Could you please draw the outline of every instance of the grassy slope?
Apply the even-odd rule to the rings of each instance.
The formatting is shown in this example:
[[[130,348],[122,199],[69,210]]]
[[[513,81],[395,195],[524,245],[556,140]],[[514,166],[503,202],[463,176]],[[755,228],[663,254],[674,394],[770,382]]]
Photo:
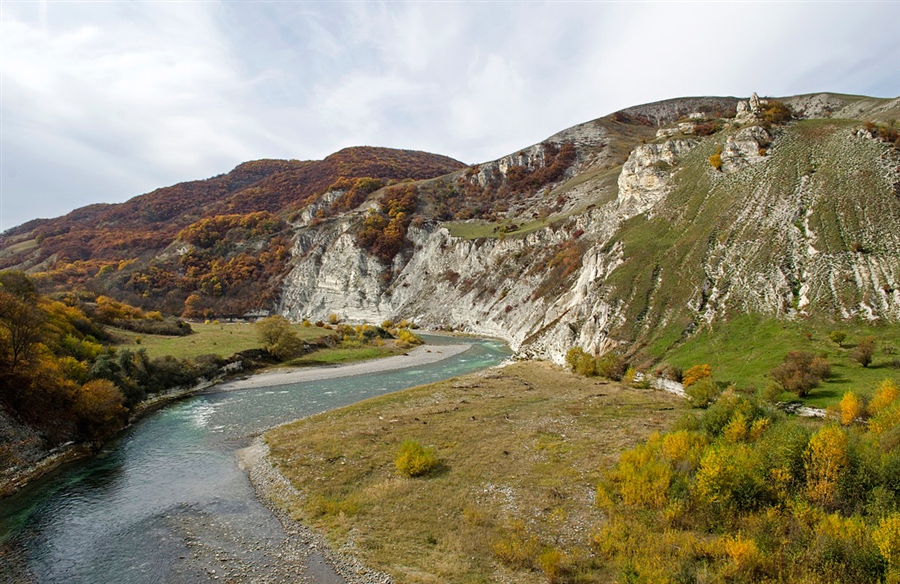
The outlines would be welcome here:
[[[336,548],[352,540],[363,560],[373,567],[390,572],[397,582],[542,582],[546,577],[532,570],[505,567],[492,554],[492,543],[509,538],[506,528],[515,520],[523,521],[529,533],[537,537],[543,547],[561,547],[580,556],[583,582],[610,581],[613,575],[589,560],[588,535],[602,520],[592,500],[600,470],[613,463],[618,453],[644,439],[652,431],[667,428],[685,405],[682,400],[659,392],[634,390],[569,374],[547,363],[522,362],[499,371],[491,370],[369,400],[277,428],[266,435],[275,465],[304,495],[284,504],[294,517],[322,528]],[[418,479],[401,478],[392,463],[400,444],[409,438],[435,447],[444,465],[435,475]]]
[[[607,280],[610,300],[626,305],[624,324],[615,334],[635,347],[634,360],[644,365],[662,360],[686,366],[709,361],[719,373],[717,377],[743,385],[766,385],[765,375],[789,350],[804,349],[828,353],[838,377],[808,400],[815,405],[829,403],[848,389],[868,394],[875,382],[894,373],[880,366],[894,357],[881,355],[871,371],[850,364],[845,353],[826,340],[828,331],[838,328],[847,331],[849,340],[873,334],[881,344],[897,346],[897,326],[870,327],[845,322],[829,324],[836,309],[826,298],[813,298],[811,323],[801,319],[782,323],[769,316],[741,317],[749,309],[731,302],[731,322],[717,318],[714,333],[700,332],[693,338],[690,331],[707,329],[702,321],[698,322],[687,303],[696,300],[710,263],[716,264],[719,245],[746,250],[740,269],[745,274],[761,273],[785,259],[793,236],[775,223],[752,219],[755,212],[764,216],[780,205],[803,207],[804,201],[797,201],[798,184],[806,180],[804,195],[817,201],[811,208],[809,227],[817,235],[817,248],[841,264],[853,262],[851,247],[858,240],[873,254],[889,254],[892,227],[900,223],[897,201],[882,178],[873,173],[863,160],[878,153],[876,143],[849,143],[845,136],[856,122],[841,120],[812,120],[795,123],[785,131],[766,161],[728,176],[712,172],[707,159],[726,135],[711,136],[685,157],[675,179],[675,188],[651,218],[643,214],[627,221],[614,240],[624,243],[625,261]],[[864,299],[852,279],[846,278],[834,286],[842,304],[851,307]],[[867,193],[866,205],[860,205],[859,193]],[[813,343],[805,339],[807,331],[814,335]]]
[[[888,377],[900,382],[900,370],[893,365],[900,357],[895,351],[900,350],[900,325],[870,326],[858,323],[845,323],[838,325],[824,321],[779,321],[752,315],[745,315],[718,326],[713,330],[705,328],[666,355],[666,361],[684,368],[703,363],[712,365],[714,379],[744,387],[764,388],[770,381],[766,374],[779,363],[789,351],[802,350],[825,356],[831,364],[833,376],[804,399],[804,403],[817,407],[825,407],[837,403],[847,390],[870,398],[878,383]],[[877,350],[872,364],[865,369],[848,356],[858,340],[868,336],[875,336]],[[828,339],[828,334],[834,330],[844,331],[848,337],[840,347]],[[797,399],[793,394],[784,393],[782,400]]]

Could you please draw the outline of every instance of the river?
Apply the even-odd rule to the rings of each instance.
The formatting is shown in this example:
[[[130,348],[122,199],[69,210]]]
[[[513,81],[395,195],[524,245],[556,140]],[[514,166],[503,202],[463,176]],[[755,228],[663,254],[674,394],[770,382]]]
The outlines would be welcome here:
[[[207,392],[171,405],[143,419],[106,446],[98,456],[64,466],[0,502],[0,582],[125,583],[228,581],[227,575],[243,574],[238,580],[279,581],[286,578],[284,563],[291,569],[290,547],[280,523],[258,502],[245,473],[238,466],[235,452],[249,443],[251,437],[275,425],[390,392],[463,374],[495,365],[511,354],[500,342],[466,339],[471,349],[435,364],[368,375],[227,392]],[[312,580],[322,582],[341,581],[322,563],[313,561]],[[461,342],[452,338],[427,336],[429,344],[451,344]]]

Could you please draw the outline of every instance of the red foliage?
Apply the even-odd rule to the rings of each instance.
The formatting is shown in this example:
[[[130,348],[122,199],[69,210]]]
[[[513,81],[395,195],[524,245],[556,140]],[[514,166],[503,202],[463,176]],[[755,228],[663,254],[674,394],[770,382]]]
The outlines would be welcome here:
[[[397,254],[409,243],[406,237],[407,229],[418,206],[418,194],[416,186],[412,184],[407,184],[388,189],[380,198],[378,211],[369,211],[357,236],[359,244],[386,263],[390,263]]]

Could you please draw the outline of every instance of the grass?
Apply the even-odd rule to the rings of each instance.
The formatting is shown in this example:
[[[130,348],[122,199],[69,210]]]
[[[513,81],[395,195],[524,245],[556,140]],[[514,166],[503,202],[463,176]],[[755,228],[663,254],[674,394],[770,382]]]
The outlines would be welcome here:
[[[810,406],[825,407],[838,403],[845,392],[850,391],[870,398],[878,382],[890,377],[900,382],[900,369],[893,367],[894,359],[900,360],[900,354],[895,355],[891,351],[900,350],[900,324],[873,326],[860,323],[847,323],[837,324],[810,320],[790,321],[779,321],[754,315],[744,315],[717,325],[714,331],[702,330],[667,355],[665,361],[684,368],[703,363],[711,365],[715,379],[742,387],[754,386],[762,389],[771,381],[767,376],[768,372],[782,361],[788,351],[801,350],[825,356],[831,365],[832,377],[816,388],[802,401]],[[859,340],[869,336],[876,337],[876,351],[873,362],[869,367],[864,368],[850,359],[850,352]],[[840,347],[827,337],[833,329],[846,332],[847,338]],[[797,399],[791,394],[784,393],[782,399]]]
[[[634,389],[573,375],[545,362],[520,362],[500,370],[491,370],[384,396],[282,426],[266,434],[273,464],[299,489],[297,497],[279,502],[294,518],[322,529],[336,549],[350,542],[366,564],[392,574],[396,582],[546,582],[548,571],[560,568],[560,562],[583,582],[610,581],[614,575],[592,559],[588,534],[604,520],[593,504],[593,492],[601,471],[615,462],[618,453],[645,439],[651,432],[666,429],[686,406],[682,400],[660,392]],[[435,449],[439,462],[437,469],[421,479],[400,476],[393,461],[407,439]],[[504,564],[492,550],[502,550],[516,561]],[[517,545],[522,537],[529,545]]]
[[[381,347],[375,346],[369,346],[342,348],[322,348],[284,363],[285,366],[310,366],[333,365],[356,361],[367,360],[401,354],[409,350],[398,348],[391,343]]]
[[[500,234],[494,230],[504,223],[496,222],[487,222],[474,220],[472,221],[460,221],[446,222],[441,224],[449,230],[452,236],[465,239],[498,238]],[[509,237],[513,237],[525,234],[547,226],[551,223],[549,219],[546,221],[530,221],[521,224],[517,230],[506,233],[505,236]]]
[[[115,334],[123,340],[118,346],[134,349],[145,348],[151,357],[170,355],[181,358],[194,358],[200,355],[213,354],[223,357],[228,357],[237,352],[260,347],[255,326],[247,323],[192,323],[193,334],[181,337],[142,334],[116,329]],[[304,339],[311,340],[327,335],[331,332],[317,327],[304,327],[296,324],[293,329]]]

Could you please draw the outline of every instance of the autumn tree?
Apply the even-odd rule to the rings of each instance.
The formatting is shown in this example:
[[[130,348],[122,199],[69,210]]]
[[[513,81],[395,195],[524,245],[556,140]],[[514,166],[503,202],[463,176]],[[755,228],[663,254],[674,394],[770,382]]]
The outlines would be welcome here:
[[[1,355],[10,373],[15,372],[20,363],[31,356],[35,347],[41,340],[45,317],[37,306],[38,296],[33,284],[23,272],[0,272],[0,347],[5,355]]]
[[[848,455],[848,440],[847,435],[839,426],[829,425],[816,432],[811,438],[804,456],[806,472],[806,479],[807,497],[812,502],[828,509],[835,505],[837,496],[838,482],[846,470],[850,462]]]
[[[866,337],[858,342],[856,347],[850,352],[850,358],[860,364],[861,366],[866,367],[871,364],[875,350],[875,341],[874,337]]]
[[[800,397],[805,396],[824,379],[830,375],[830,366],[824,358],[815,356],[811,353],[802,351],[790,351],[782,363],[770,371],[770,376],[787,391],[794,392]]]
[[[260,342],[268,352],[283,360],[298,356],[302,353],[304,346],[303,342],[292,328],[290,322],[282,316],[276,315],[261,320],[256,323],[257,336]]]
[[[113,382],[103,379],[95,379],[85,384],[76,392],[74,408],[78,418],[79,431],[84,439],[95,441],[101,441],[108,438],[125,425],[127,411],[123,405],[124,399],[122,394]]]

